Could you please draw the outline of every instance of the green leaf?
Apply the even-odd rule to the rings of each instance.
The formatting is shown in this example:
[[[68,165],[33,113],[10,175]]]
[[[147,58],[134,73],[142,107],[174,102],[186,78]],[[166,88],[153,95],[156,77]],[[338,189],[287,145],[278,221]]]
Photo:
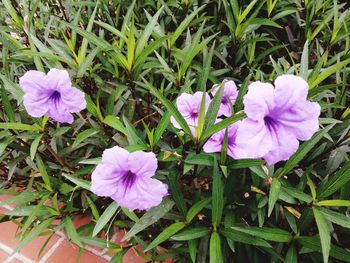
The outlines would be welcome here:
[[[210,257],[209,260],[210,263],[218,263],[223,262],[221,248],[221,243],[219,234],[217,232],[213,232],[210,239],[209,254]]]
[[[31,160],[34,160],[35,155],[37,151],[39,144],[43,135],[38,135],[33,141],[30,147],[30,154]]]
[[[299,75],[306,81],[308,80],[308,63],[309,59],[308,58],[309,54],[308,45],[309,44],[307,40],[304,45],[302,54],[301,59],[300,67],[300,71]]]
[[[12,4],[10,0],[3,0],[2,2],[8,13],[14,21],[16,24],[16,26],[20,28],[22,26],[23,22],[20,16],[19,17],[16,10],[12,5]]]
[[[238,112],[232,116],[225,119],[213,125],[203,132],[201,137],[200,140],[203,145],[207,139],[212,135],[217,132],[226,128],[232,124],[244,118],[245,118],[245,116],[244,112]]]
[[[172,236],[186,226],[187,225],[183,222],[176,222],[166,228],[149,244],[145,250],[146,251],[148,251],[156,247],[156,246],[170,238]]]
[[[205,227],[196,227],[192,228],[188,228],[175,235],[172,236],[171,239],[179,241],[191,240],[203,237],[203,236],[207,236],[210,232],[210,229],[209,229]]]
[[[161,46],[164,42],[166,40],[170,37],[168,36],[163,36],[148,44],[144,50],[139,54],[134,63],[135,67],[140,66],[142,66],[143,61],[144,62],[148,55],[152,53]]]
[[[45,164],[43,162],[40,156],[37,153],[36,158],[36,162],[41,176],[44,182],[46,188],[51,192],[54,190],[52,189],[49,176],[46,170]]]
[[[207,53],[204,59],[203,64],[203,68],[201,72],[200,73],[199,78],[197,84],[197,91],[201,91],[205,92],[206,90],[206,85],[209,75],[212,61],[214,50],[215,44],[215,40],[211,48],[210,49],[209,53]]]
[[[7,92],[4,88],[0,88],[1,92],[1,97],[3,106],[7,116],[10,122],[16,122],[14,111],[10,101],[9,100],[7,93]]]
[[[167,108],[170,113],[175,119],[179,124],[181,128],[182,128],[184,132],[192,137],[192,134],[190,129],[187,123],[183,117],[177,109],[172,102],[170,102],[167,98],[148,82],[143,78],[142,78],[146,86],[155,97]]]
[[[204,128],[204,133],[210,127],[212,127],[217,119],[218,111],[221,104],[222,99],[224,90],[224,87],[225,83],[222,83],[219,88],[211,102],[208,109],[205,117]]]
[[[317,202],[316,201],[315,205],[322,206],[350,206],[350,200],[325,200]]]
[[[263,160],[247,159],[241,159],[239,160],[234,160],[228,164],[228,168],[231,169],[239,169],[252,167],[261,165],[265,162]]]
[[[269,218],[273,210],[275,204],[279,196],[281,185],[280,181],[276,178],[272,178],[272,183],[270,187],[269,195],[268,208],[268,216]]]
[[[303,246],[313,251],[322,252],[322,250],[319,238],[315,237],[311,237],[301,236],[297,238],[297,241]],[[350,252],[345,249],[339,247],[331,244],[330,255],[330,256],[335,258],[344,262],[350,262]]]
[[[77,185],[85,189],[90,191],[91,186],[91,182],[78,178],[72,175],[64,174],[62,174],[65,178]]]
[[[328,126],[322,130],[316,133],[310,140],[305,142],[301,145],[296,153],[288,160],[278,176],[279,178],[288,173],[309,153],[314,147],[323,137],[328,131],[334,127],[334,124]]]
[[[80,247],[83,247],[83,245],[77,232],[75,226],[74,226],[72,221],[70,217],[68,216],[66,216],[64,220],[65,223],[64,224],[65,229],[68,236],[72,241]]]
[[[191,222],[194,217],[206,206],[211,202],[211,198],[207,198],[199,201],[190,208],[186,216],[186,221],[187,223]]]
[[[169,42],[169,47],[167,48],[171,48],[174,45],[176,41],[182,33],[189,25],[193,18],[206,6],[204,5],[192,12],[191,13],[190,15],[185,18],[177,28],[175,32],[173,34]]]
[[[123,117],[123,121],[125,125],[126,129],[126,135],[130,146],[139,145],[144,145],[143,139],[140,137],[139,136],[135,127],[129,121],[124,115]]]
[[[193,165],[199,165],[212,166],[213,164],[213,157],[210,155],[201,153],[197,154],[193,153],[190,153],[185,160],[185,163]]]
[[[146,45],[148,40],[152,33],[159,17],[162,12],[164,8],[164,6],[162,6],[152,18],[147,25],[139,38],[137,42],[135,53],[135,55],[137,58]]]
[[[43,231],[47,232],[47,230],[51,224],[55,219],[56,218],[50,218],[48,219],[47,219],[38,225],[34,228],[32,230],[20,243],[13,252],[13,254],[17,253],[19,251],[28,244],[35,238],[39,236]]]
[[[334,223],[346,228],[350,228],[350,217],[346,216],[342,214],[325,208],[317,208],[324,217],[328,220]]]
[[[348,182],[350,181],[350,162],[347,162],[336,174],[329,179],[329,181],[320,187],[317,192],[317,199],[323,199],[333,194],[334,193],[344,185]]]
[[[154,145],[157,145],[162,136],[164,132],[167,128],[170,122],[170,115],[168,111],[167,110],[158,124],[156,130],[155,128],[154,136],[153,141],[154,139]]]
[[[124,208],[122,207],[121,209],[125,215],[135,222],[139,222],[139,219],[137,215],[132,211],[131,211],[128,209],[124,207]]]
[[[129,239],[156,222],[161,218],[167,213],[169,212],[174,205],[174,202],[167,198],[165,198],[161,204],[151,209],[145,214],[140,218],[139,222],[135,223],[134,225],[123,238],[122,241],[128,240]]]
[[[92,236],[94,237],[103,229],[106,224],[110,222],[111,219],[116,212],[118,210],[119,206],[116,202],[112,202],[105,210],[102,214],[94,227]]]
[[[216,159],[214,156],[213,169],[213,176],[212,197],[212,223],[215,229],[217,225],[219,225],[221,221],[222,214],[224,205],[223,188],[222,180],[220,175],[219,170],[218,164]]]
[[[324,263],[327,263],[329,255],[331,242],[330,231],[327,223],[324,217],[317,209],[313,208],[313,211],[316,222],[320,237],[322,250],[323,258]]]
[[[233,229],[253,236],[260,237],[266,240],[278,242],[290,242],[292,239],[292,235],[288,232],[284,230],[276,228],[264,227],[230,227]]]
[[[79,78],[83,77],[85,73],[88,69],[90,67],[93,65],[93,62],[96,56],[100,51],[101,50],[97,47],[90,51],[89,53],[83,61],[79,66],[79,68],[77,74],[77,78]]]
[[[271,245],[263,239],[249,235],[239,231],[229,228],[225,228],[225,229],[220,230],[220,233],[229,239],[236,242],[247,244],[255,246],[259,246],[269,248],[271,248]]]
[[[168,176],[170,192],[172,193],[172,197],[174,200],[177,207],[183,216],[185,217],[187,212],[187,209],[185,201],[180,187],[178,181],[178,177],[177,173],[170,172],[170,175]]]
[[[19,123],[12,123],[2,122],[4,123],[0,123],[0,129],[8,129],[15,130],[32,131],[42,131],[42,128],[38,126],[30,125]]]
[[[101,131],[97,128],[92,128],[85,130],[78,134],[72,146],[72,148],[74,148],[78,146],[81,142],[90,137],[99,133]]]
[[[0,201],[0,206],[2,206],[8,204],[14,204],[17,206],[24,204],[33,200],[37,198],[38,197],[38,193],[34,193],[25,191],[21,193],[20,194],[13,197],[11,197],[2,201]]]
[[[313,199],[310,195],[306,194],[303,192],[294,187],[289,187],[283,184],[282,189],[285,191],[291,196],[305,202],[310,203],[311,203]]]
[[[298,263],[298,255],[296,250],[294,246],[295,245],[291,245],[288,250],[285,260],[285,263]]]
[[[244,80],[239,89],[239,91],[234,107],[235,112],[241,111],[243,108],[243,98],[245,94],[246,94],[248,90],[249,82],[252,76],[252,74],[249,74]]]
[[[104,123],[120,132],[126,135],[127,134],[127,130],[123,124],[119,119],[114,116],[110,115],[109,115],[105,117],[103,121]]]
[[[4,155],[3,154],[3,153],[7,147],[11,142],[15,140],[15,138],[10,136],[8,137],[7,137],[3,139],[1,139],[0,144],[0,156]]]
[[[39,212],[42,211],[42,208],[45,201],[48,200],[49,196],[50,195],[44,195],[41,199],[36,205],[32,211],[32,213],[27,217],[24,225],[21,230],[22,230],[20,237],[21,240],[25,234],[28,228],[34,223],[34,219],[38,216]]]
[[[341,70],[341,68],[345,67],[346,66],[350,63],[350,59],[346,59],[329,67],[321,72],[321,73],[317,75],[317,79],[316,77],[310,84],[309,82],[310,89],[314,88],[316,86],[324,80],[330,76]]]

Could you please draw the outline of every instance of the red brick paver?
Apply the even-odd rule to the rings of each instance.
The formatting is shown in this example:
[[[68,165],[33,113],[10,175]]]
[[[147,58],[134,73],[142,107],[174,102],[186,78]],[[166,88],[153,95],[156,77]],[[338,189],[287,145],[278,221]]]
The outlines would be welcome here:
[[[67,241],[63,233],[60,232],[54,233],[48,242],[40,257],[38,255],[40,250],[49,237],[49,235],[37,237],[21,250],[17,253],[13,253],[20,242],[18,239],[15,239],[16,233],[20,232],[15,222],[8,221],[6,222],[0,223],[0,262],[7,263],[75,263],[79,262],[84,263],[106,263],[111,259],[112,255],[106,255],[107,250],[92,246],[87,246],[86,248],[79,257],[79,247]],[[127,252],[123,258],[123,263],[142,263],[147,262],[145,259],[137,255],[134,247]],[[125,235],[125,231],[114,228],[115,233],[110,241],[121,245],[121,238]],[[73,222],[76,228],[91,222],[90,218],[85,217],[77,217]],[[15,207],[8,205],[0,206],[0,216],[13,209]],[[12,196],[6,195],[0,195],[0,201],[10,198]],[[170,260],[165,262],[172,262]]]

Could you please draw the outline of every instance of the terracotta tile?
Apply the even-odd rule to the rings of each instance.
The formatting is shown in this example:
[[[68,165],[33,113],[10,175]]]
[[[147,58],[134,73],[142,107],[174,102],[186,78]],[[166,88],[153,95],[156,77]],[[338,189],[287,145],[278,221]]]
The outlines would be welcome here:
[[[6,222],[0,223],[0,242],[1,242],[14,249],[15,249],[20,242],[19,240],[15,240],[14,238],[16,233],[17,228],[16,224],[10,221]],[[42,236],[38,237],[33,240],[26,246],[20,251],[20,253],[29,258],[33,260],[37,260],[38,258],[38,254],[41,248],[45,243],[49,236],[50,235],[45,235],[47,236]],[[48,249],[50,249],[53,244],[56,243],[59,238],[57,235],[54,235],[50,240],[46,246],[43,253],[40,255],[42,256],[46,253]]]
[[[5,260],[6,259],[10,256],[5,252],[6,251],[0,250],[0,262],[4,262]]]
[[[143,263],[148,262],[147,260],[139,256],[135,250],[136,249],[140,250],[141,252],[141,247],[138,246],[137,248],[133,248],[129,249],[125,255],[124,255],[123,259],[123,263]]]
[[[2,215],[6,214],[6,212],[10,211],[6,208],[1,206],[0,207],[0,215]]]
[[[78,228],[82,226],[90,223],[91,222],[91,218],[87,216],[79,216],[79,215],[74,219],[73,224],[76,227],[74,228]]]
[[[3,194],[1,194],[0,197],[0,202],[3,201],[7,200],[8,199],[13,197],[13,195]],[[15,205],[11,204],[6,204],[9,206],[13,208],[15,208]]]
[[[81,256],[79,262],[78,259],[79,247],[69,243],[69,242],[65,240],[47,260],[47,262],[52,263],[62,263],[64,260],[64,263],[74,263],[78,262],[85,263],[106,263],[107,261],[101,257],[97,256],[90,252],[85,250]]]
[[[12,197],[13,197],[13,195],[3,194],[1,194],[0,197],[0,201],[3,201]]]
[[[12,263],[22,263],[24,262],[16,258],[14,258],[9,262]]]

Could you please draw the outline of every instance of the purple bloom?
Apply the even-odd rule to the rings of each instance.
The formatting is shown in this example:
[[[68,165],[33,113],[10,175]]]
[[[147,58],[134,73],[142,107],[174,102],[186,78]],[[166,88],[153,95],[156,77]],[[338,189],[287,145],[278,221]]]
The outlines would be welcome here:
[[[39,71],[30,70],[23,75],[19,80],[20,86],[25,92],[24,99],[24,105],[30,116],[37,117],[41,117],[46,114],[53,119],[62,123],[73,123],[73,117],[72,113],[81,111],[86,107],[86,103],[83,92],[73,87],[67,71],[66,70],[52,69],[46,75]]]
[[[282,160],[287,160],[298,148],[299,144],[299,140],[309,140],[318,129],[319,125],[318,118],[320,114],[320,105],[314,102],[307,101],[308,86],[307,82],[300,77],[292,75],[284,75],[279,77],[275,81],[275,88],[270,84],[257,81],[250,84],[248,92],[244,98],[245,113],[247,114],[247,118],[243,120],[238,129],[237,134],[238,150],[236,147],[236,155],[240,158],[262,158],[266,160],[269,165],[274,164]]]
[[[176,104],[179,111],[189,126],[193,134],[195,134],[195,129],[198,125],[198,121],[199,117],[201,104],[202,100],[203,92],[197,92],[192,95],[188,93],[184,93],[179,96],[176,101]],[[206,98],[205,111],[206,112],[209,106],[211,100],[208,94],[206,94]],[[181,127],[175,119],[174,117],[171,117],[171,122],[176,128],[181,129]]]
[[[96,168],[92,174],[92,182],[91,191],[100,196],[108,196],[117,202],[120,206],[128,208],[130,210],[140,209],[141,210],[147,210],[160,204],[162,200],[162,198],[168,194],[167,185],[156,179],[151,178],[155,174],[157,167],[157,160],[155,154],[151,152],[138,151],[130,153],[121,147],[116,146],[105,150],[102,157],[102,161]]]
[[[205,153],[221,152],[222,150],[222,146],[224,142],[225,137],[226,129],[224,129],[217,132],[210,137],[208,141],[204,144],[203,149]],[[239,123],[235,123],[233,124],[227,128],[228,134],[228,139],[227,154],[231,157],[236,159],[235,149],[236,147],[236,135]]]
[[[218,116],[224,115],[224,116],[228,117],[232,115],[231,105],[230,104],[234,105],[238,95],[237,87],[234,81],[230,80],[229,81],[225,80],[223,81],[224,85],[224,89],[220,107],[218,112]],[[218,88],[213,89],[212,93],[213,97],[216,94],[220,87],[216,87]]]

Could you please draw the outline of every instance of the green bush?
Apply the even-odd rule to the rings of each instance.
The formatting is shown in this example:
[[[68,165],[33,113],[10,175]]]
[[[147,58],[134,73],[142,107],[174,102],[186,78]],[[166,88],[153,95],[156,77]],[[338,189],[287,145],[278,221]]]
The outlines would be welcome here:
[[[0,6],[0,43],[1,47],[0,76],[1,99],[0,126],[0,194],[14,195],[0,204],[16,204],[15,210],[0,216],[1,221],[16,220],[21,228],[19,250],[40,234],[50,236],[54,231],[63,230],[70,240],[82,248],[89,244],[107,248],[115,254],[111,262],[120,262],[127,249],[140,244],[146,251],[144,257],[150,261],[171,258],[181,262],[350,262],[349,237],[350,175],[349,148],[350,108],[349,69],[350,59],[350,4],[340,1],[298,0],[288,1],[268,0],[264,1],[226,0],[201,1],[197,0],[125,1],[116,0],[86,1],[18,1],[3,0]],[[243,98],[251,81],[271,82],[278,76],[287,73],[301,76],[309,83],[308,99],[321,104],[320,129],[311,139],[302,143],[297,151],[289,160],[268,166],[263,160],[251,159],[235,160],[225,154],[227,149],[220,154],[209,154],[202,151],[203,144],[215,132],[243,119]],[[129,211],[107,197],[98,197],[90,191],[92,173],[101,160],[103,151],[117,145],[131,152],[141,150],[155,153],[158,160],[158,169],[155,177],[168,185],[169,194],[160,205],[146,211]],[[67,69],[76,87],[85,93],[87,108],[75,115],[73,124],[61,124],[48,117],[34,118],[27,113],[23,105],[23,92],[19,85],[19,78],[29,70],[47,72],[52,68]],[[182,118],[175,105],[176,97],[185,92],[210,91],[213,85],[221,83],[225,78],[234,80],[239,88],[234,115],[215,125],[217,106],[210,108],[212,116],[206,118],[196,140],[186,127],[181,131],[171,124],[170,117]],[[114,227],[126,228],[130,246],[124,247],[110,243]],[[72,223],[76,217],[82,215],[91,217],[91,223],[75,229]],[[160,256],[155,249],[159,245],[167,250]],[[102,229],[107,235],[107,242],[101,238]],[[52,222],[60,219],[58,226]]]

